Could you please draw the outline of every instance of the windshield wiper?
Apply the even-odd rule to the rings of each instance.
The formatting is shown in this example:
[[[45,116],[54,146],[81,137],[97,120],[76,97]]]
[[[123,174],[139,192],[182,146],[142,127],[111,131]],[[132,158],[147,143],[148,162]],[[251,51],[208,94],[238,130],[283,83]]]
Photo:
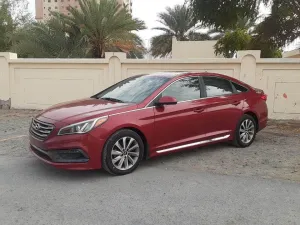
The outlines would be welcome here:
[[[124,103],[124,101],[114,98],[106,97],[102,97],[104,98],[99,98],[101,99],[114,102],[123,103]]]

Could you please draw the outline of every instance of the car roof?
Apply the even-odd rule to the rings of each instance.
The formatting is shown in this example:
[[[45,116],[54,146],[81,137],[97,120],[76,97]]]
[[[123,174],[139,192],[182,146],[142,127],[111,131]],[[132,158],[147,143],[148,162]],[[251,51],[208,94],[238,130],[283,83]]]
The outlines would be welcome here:
[[[181,78],[189,76],[214,76],[230,80],[237,83],[241,84],[248,87],[249,88],[251,88],[251,86],[233,77],[223,74],[216,73],[210,72],[197,72],[179,71],[161,71],[163,72],[158,72],[146,74],[143,74],[143,76],[158,76],[167,77],[172,79],[177,78]]]
[[[146,74],[142,74],[145,76],[160,76],[172,78],[180,77],[191,76],[210,76],[215,76],[226,77],[230,77],[222,74],[221,74],[206,72],[197,72],[179,71],[161,71],[163,72],[158,72]]]
[[[174,71],[165,71],[161,72],[158,72],[146,74],[143,75],[146,76],[159,76],[172,78],[181,76],[187,74],[188,74],[188,72]]]

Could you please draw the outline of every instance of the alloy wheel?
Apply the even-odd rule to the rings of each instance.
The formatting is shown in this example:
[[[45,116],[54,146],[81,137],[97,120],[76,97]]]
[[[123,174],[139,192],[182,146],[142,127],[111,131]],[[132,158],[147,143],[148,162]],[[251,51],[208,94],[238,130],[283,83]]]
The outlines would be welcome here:
[[[118,169],[123,171],[131,169],[137,162],[139,158],[140,152],[140,147],[138,143],[134,138],[130,137],[124,137],[120,139],[114,144],[114,145],[111,152],[111,157],[113,165]]]
[[[245,144],[249,144],[253,139],[255,135],[255,126],[252,120],[248,119],[247,119],[242,122],[239,130],[240,140]]]

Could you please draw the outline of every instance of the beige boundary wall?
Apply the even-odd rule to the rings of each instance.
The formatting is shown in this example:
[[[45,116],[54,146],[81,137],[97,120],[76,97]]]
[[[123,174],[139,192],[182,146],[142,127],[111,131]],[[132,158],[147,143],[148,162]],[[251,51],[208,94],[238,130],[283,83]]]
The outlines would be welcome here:
[[[260,59],[260,51],[240,51],[236,59],[220,59],[214,58],[208,59],[177,59],[155,60],[140,60],[126,59],[126,55],[122,53],[106,53],[106,59],[18,59],[16,54],[10,53],[0,53],[0,105],[9,102],[12,108],[23,109],[43,109],[57,103],[80,98],[88,97],[123,79],[134,75],[162,71],[183,71],[204,72],[202,71],[221,73],[241,80],[255,87],[263,89],[268,95],[268,105],[270,118],[275,119],[300,119],[300,59]]]

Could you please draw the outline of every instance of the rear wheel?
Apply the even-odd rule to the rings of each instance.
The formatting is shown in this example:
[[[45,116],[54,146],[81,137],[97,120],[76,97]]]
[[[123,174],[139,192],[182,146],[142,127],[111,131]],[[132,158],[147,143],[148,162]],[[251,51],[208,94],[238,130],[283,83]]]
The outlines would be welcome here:
[[[114,175],[125,175],[130,173],[134,171],[138,166],[143,157],[144,149],[144,145],[142,140],[140,136],[135,132],[131,130],[125,129],[117,132],[110,137],[105,146],[103,152],[103,161],[102,159],[103,168],[108,172]]]
[[[243,116],[240,120],[236,128],[235,134],[235,138],[233,142],[233,143],[235,146],[244,148],[250,146],[253,142],[255,139],[257,131],[257,125],[255,120],[252,116],[248,115],[243,115]]]

